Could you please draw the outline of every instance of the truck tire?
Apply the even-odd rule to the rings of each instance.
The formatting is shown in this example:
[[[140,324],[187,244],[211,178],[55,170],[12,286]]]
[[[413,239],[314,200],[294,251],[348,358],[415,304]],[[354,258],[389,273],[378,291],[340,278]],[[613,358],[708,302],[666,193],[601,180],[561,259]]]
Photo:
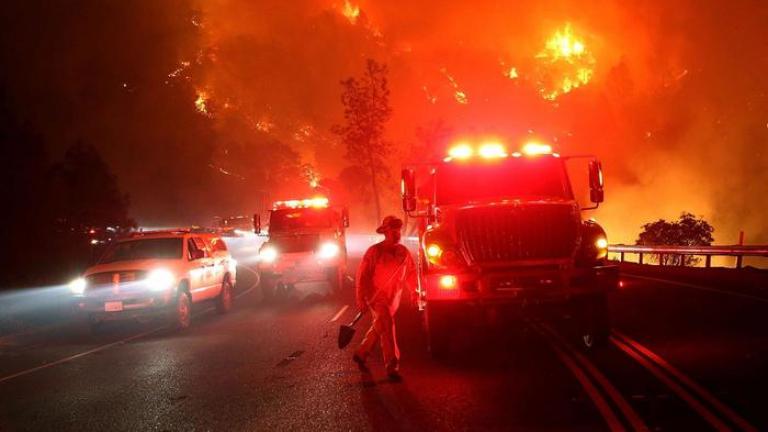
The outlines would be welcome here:
[[[594,294],[585,296],[577,300],[576,305],[576,315],[578,322],[579,335],[578,335],[580,344],[586,349],[592,349],[607,346],[609,341],[611,327],[610,320],[610,314],[605,293],[601,294]]]
[[[172,304],[169,313],[169,323],[171,327],[177,330],[182,330],[186,329],[191,325],[192,311],[192,305],[189,293],[184,289],[179,288],[176,299]]]
[[[262,272],[260,276],[259,284],[260,290],[261,288],[262,300],[264,302],[270,302],[274,299],[275,295],[275,279],[271,273]]]
[[[343,273],[340,266],[326,268],[326,278],[328,282],[330,287],[331,293],[335,295],[340,293],[343,286]]]
[[[221,291],[216,301],[216,309],[219,314],[223,314],[228,312],[232,306],[233,288],[229,276],[225,276],[222,282]]]
[[[429,350],[432,357],[436,359],[441,359],[445,358],[450,354],[451,342],[451,336],[450,321],[447,312],[436,306],[427,304],[425,311],[426,328]]]

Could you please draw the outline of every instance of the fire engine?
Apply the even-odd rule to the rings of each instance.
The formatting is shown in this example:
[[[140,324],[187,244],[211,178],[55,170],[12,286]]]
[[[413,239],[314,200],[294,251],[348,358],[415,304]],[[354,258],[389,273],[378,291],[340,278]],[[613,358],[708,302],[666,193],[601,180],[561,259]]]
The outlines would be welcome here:
[[[554,309],[574,318],[580,341],[588,347],[606,344],[611,327],[605,294],[618,285],[618,266],[607,264],[607,233],[594,221],[583,218],[582,211],[596,208],[604,199],[602,165],[594,156],[565,157],[553,152],[551,146],[534,142],[528,143],[518,152],[510,153],[501,141],[461,143],[450,149],[448,157],[437,163],[407,166],[402,171],[402,191],[403,207],[407,214],[421,221],[418,236],[418,292],[431,352],[438,357],[450,350],[452,335],[459,331],[527,313]],[[581,207],[575,198],[565,162],[576,158],[588,158],[591,207]],[[417,187],[417,172],[421,176]]]
[[[276,288],[285,289],[306,282],[328,282],[332,292],[338,291],[342,286],[346,274],[347,254],[345,231],[349,224],[349,216],[346,208],[335,208],[329,205],[329,199],[322,197],[308,199],[279,201],[275,202],[269,214],[268,239],[261,247],[259,253],[259,264],[262,292],[265,299],[270,299],[274,296]],[[254,218],[254,228],[257,233],[261,232],[261,219],[258,213]]]

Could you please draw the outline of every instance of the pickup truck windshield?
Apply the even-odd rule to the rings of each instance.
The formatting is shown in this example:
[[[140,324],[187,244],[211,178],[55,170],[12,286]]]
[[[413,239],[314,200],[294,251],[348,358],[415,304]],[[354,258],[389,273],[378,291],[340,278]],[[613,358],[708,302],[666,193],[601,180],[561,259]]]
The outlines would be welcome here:
[[[182,238],[156,238],[154,239],[141,239],[122,241],[111,245],[105,252],[99,261],[99,264],[112,263],[112,262],[136,260],[149,259],[181,259],[183,248]]]
[[[573,198],[564,165],[561,160],[553,157],[532,158],[511,158],[495,163],[472,164],[459,162],[450,162],[439,167],[435,176],[436,186],[436,204],[459,204],[498,199],[531,198]]]
[[[272,211],[270,218],[270,232],[279,232],[310,229],[308,230],[317,229],[330,228],[332,220],[330,210],[326,208],[316,209],[318,208],[304,208],[302,209],[282,209]]]

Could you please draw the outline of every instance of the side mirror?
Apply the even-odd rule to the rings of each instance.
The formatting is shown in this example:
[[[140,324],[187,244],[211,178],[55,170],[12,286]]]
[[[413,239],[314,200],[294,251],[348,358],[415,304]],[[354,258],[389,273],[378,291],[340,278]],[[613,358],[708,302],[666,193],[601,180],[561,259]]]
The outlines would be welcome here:
[[[604,181],[602,169],[600,161],[596,160],[589,161],[589,173],[590,195],[590,199],[593,203],[598,204],[604,201]]]
[[[253,225],[255,234],[260,234],[261,230],[261,221],[260,214],[256,212],[253,216]]]
[[[350,224],[350,220],[349,209],[345,207],[342,210],[341,214],[342,224],[344,228],[349,228]]]
[[[203,250],[195,249],[197,250],[192,250],[190,253],[190,260],[196,260],[201,259],[205,257],[205,251]]]
[[[412,169],[402,169],[401,190],[403,208],[406,213],[416,211],[417,205],[415,179],[415,171]]]

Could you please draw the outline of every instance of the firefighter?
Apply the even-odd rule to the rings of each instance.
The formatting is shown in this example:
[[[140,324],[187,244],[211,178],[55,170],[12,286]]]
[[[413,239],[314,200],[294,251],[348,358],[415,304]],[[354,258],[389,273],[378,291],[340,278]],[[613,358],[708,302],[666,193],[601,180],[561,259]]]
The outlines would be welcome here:
[[[396,339],[394,316],[399,306],[403,290],[403,285],[407,285],[409,299],[413,300],[415,295],[416,281],[415,263],[408,249],[400,243],[403,221],[394,216],[386,216],[376,232],[385,236],[383,241],[372,246],[367,250],[358,269],[356,280],[356,304],[360,311],[370,310],[373,318],[371,326],[353,357],[362,372],[369,372],[366,363],[368,355],[379,341],[389,380],[400,381],[399,362],[400,355]]]

